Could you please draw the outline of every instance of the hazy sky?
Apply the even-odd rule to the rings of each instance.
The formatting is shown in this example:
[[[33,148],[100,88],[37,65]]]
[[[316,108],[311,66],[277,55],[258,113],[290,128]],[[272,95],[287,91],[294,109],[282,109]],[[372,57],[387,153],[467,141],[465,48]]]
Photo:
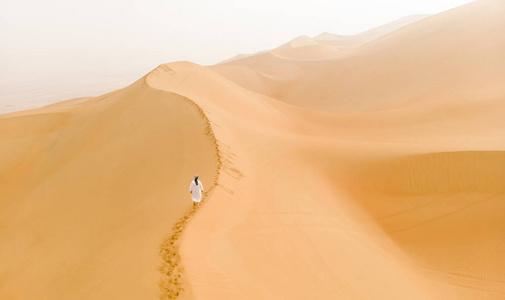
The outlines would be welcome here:
[[[470,2],[466,0],[345,0],[313,0],[309,1],[289,0],[252,0],[248,1],[210,0],[144,0],[140,1],[120,0],[0,0],[0,82],[4,85],[0,92],[9,88],[5,85],[20,86],[50,78],[72,78],[80,76],[94,78],[105,76],[109,77],[124,74],[142,74],[162,63],[180,60],[188,60],[201,64],[213,64],[240,53],[250,53],[275,47],[299,35],[313,36],[323,32],[342,34],[354,34],[411,14],[434,14]]]

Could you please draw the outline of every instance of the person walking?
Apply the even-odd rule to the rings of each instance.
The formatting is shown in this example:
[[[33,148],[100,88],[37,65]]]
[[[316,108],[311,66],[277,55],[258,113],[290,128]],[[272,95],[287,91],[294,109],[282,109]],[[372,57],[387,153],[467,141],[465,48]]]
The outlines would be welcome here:
[[[199,204],[201,200],[202,196],[202,193],[204,190],[202,183],[198,180],[199,176],[195,175],[193,181],[192,179],[189,189],[190,194],[191,192],[191,196],[193,203],[193,207],[196,208]]]

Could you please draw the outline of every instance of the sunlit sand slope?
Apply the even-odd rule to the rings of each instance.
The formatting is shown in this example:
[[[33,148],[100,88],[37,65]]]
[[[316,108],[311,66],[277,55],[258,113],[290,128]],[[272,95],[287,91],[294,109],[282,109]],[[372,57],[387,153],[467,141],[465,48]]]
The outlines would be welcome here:
[[[157,299],[159,292],[158,283],[161,277],[158,268],[161,264],[158,247],[173,224],[191,206],[187,189],[189,182],[196,172],[206,184],[212,184],[217,170],[216,150],[210,136],[206,135],[206,123],[200,112],[192,102],[180,96],[148,87],[143,78],[127,88],[96,98],[72,100],[39,109],[0,116],[0,299]]]

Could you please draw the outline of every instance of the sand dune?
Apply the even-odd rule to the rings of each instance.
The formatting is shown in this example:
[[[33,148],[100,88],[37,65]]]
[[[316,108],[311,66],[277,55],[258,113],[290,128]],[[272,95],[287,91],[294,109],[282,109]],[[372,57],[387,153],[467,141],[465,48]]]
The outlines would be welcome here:
[[[378,38],[412,23],[419,21],[429,16],[430,15],[413,15],[411,16],[407,16],[386,24],[377,27],[361,33],[354,35],[347,36],[343,35],[338,35],[327,32],[318,35],[314,37],[314,40],[327,43],[333,45],[345,46],[344,42],[348,44],[354,44],[354,46],[361,45],[368,43]]]
[[[157,268],[161,263],[158,254],[158,247],[171,226],[191,205],[187,198],[187,181],[196,172],[211,185],[216,172],[216,153],[211,140],[205,133],[205,123],[196,107],[188,100],[174,94],[149,88],[142,79],[125,89],[96,98],[63,103],[36,110],[2,115],[0,119],[1,153],[0,151],[1,181],[1,274],[0,299],[137,299],[157,297],[160,274]]]
[[[314,39],[303,37],[274,50],[207,68],[187,61],[163,64],[130,86],[99,97],[74,99],[40,109],[0,115],[0,204],[1,208],[0,299],[153,299],[163,292],[162,298],[176,298],[170,291],[182,291],[180,299],[499,299],[505,298],[505,223],[501,215],[505,205],[504,68],[502,55],[505,2],[494,0],[482,0],[416,22],[376,38],[384,28],[361,35],[368,44],[342,51],[320,41],[344,39],[326,34]],[[189,210],[187,181],[198,172],[206,185],[215,187],[196,214]]]
[[[233,63],[238,60],[261,54],[270,52],[288,50],[296,48],[302,48],[307,47],[318,48],[312,46],[324,46],[321,48],[325,48],[342,53],[346,53],[350,50],[353,50],[398,29],[427,17],[429,15],[411,15],[355,35],[338,35],[326,32],[311,38],[307,36],[300,36],[276,48],[269,51],[263,51],[253,54],[240,54],[219,63],[218,65],[229,63]],[[319,59],[325,59],[324,55],[319,57]]]
[[[214,70],[247,89],[284,101],[287,97],[286,93],[291,92],[305,73],[309,72],[310,62],[317,62],[324,64],[332,60],[339,60],[347,57],[357,49],[389,33],[427,17],[425,14],[406,17],[353,36],[344,36],[328,33],[324,33],[312,38],[305,36],[300,36],[272,50],[264,51],[251,55],[241,54],[210,67]]]
[[[287,61],[266,53],[228,63],[228,68],[214,69],[244,87],[295,105],[315,109],[346,112],[375,110],[402,105],[411,105],[420,102],[444,103],[451,99],[455,101],[469,101],[503,96],[504,92],[501,82],[505,76],[505,63],[502,53],[505,48],[505,41],[502,37],[502,29],[505,25],[505,21],[502,17],[505,7],[502,1],[478,1],[435,16],[429,17],[400,29],[373,41],[342,58],[331,60],[305,62],[301,63],[295,60]],[[260,73],[268,73],[270,69],[280,69],[288,67],[296,71],[297,76],[284,76],[277,71],[275,80],[263,80],[264,87],[257,87],[255,82],[250,86],[248,82],[234,76],[237,72],[229,72],[233,64],[250,68]]]
[[[415,154],[436,151],[475,149],[473,140],[463,143],[427,133],[415,136],[398,133],[402,125],[384,126],[377,129],[381,134],[372,133],[367,125],[358,126],[345,133],[345,129],[334,129],[343,123],[349,126],[367,116],[345,116],[309,111],[281,104],[231,84],[213,73],[190,63],[169,64],[169,70],[150,81],[157,88],[171,90],[193,99],[208,112],[220,144],[227,145],[220,150],[230,157],[231,166],[225,167],[220,179],[220,186],[212,196],[212,200],[190,224],[183,237],[181,253],[194,298],[228,299],[287,298],[291,299],[366,298],[473,299],[477,298],[498,299],[503,295],[502,275],[498,272],[501,259],[493,254],[502,247],[499,237],[503,229],[495,210],[503,200],[503,171],[495,166],[504,164],[502,152],[448,152],[426,156]],[[453,125],[465,119],[440,119],[441,136],[450,134]],[[465,217],[468,213],[479,226],[478,230],[465,230]],[[488,147],[504,149],[503,142],[494,141]],[[408,126],[422,126],[424,122],[409,124],[410,118],[402,120]],[[408,234],[409,229],[421,232],[414,238]],[[490,132],[486,139],[496,136],[497,132]],[[452,260],[444,258],[457,251]],[[474,137],[475,132],[467,132],[466,137]],[[475,245],[467,250],[460,245]],[[399,140],[387,141],[392,136]]]
[[[317,165],[312,165],[303,158],[308,145],[306,139],[297,135],[297,127],[304,124],[295,118],[287,117],[292,108],[266,98],[258,99],[256,95],[226,81],[221,77],[203,68],[188,63],[170,64],[169,70],[148,81],[153,87],[169,89],[193,99],[208,113],[211,122],[216,124],[215,134],[222,147],[220,151],[231,159],[223,167],[219,186],[208,203],[190,224],[183,238],[180,252],[192,291],[196,298],[221,299],[260,298],[287,298],[369,296],[373,295],[394,296],[408,295],[421,299],[430,293],[416,286],[421,279],[409,269],[407,258],[390,263],[396,248],[383,239],[379,239],[390,252],[376,246],[369,248],[381,233],[366,223],[355,221],[354,216],[367,216],[319,172]],[[352,267],[359,259],[375,271],[367,278],[364,267]],[[386,273],[391,281],[379,284],[370,278],[386,277]],[[307,180],[311,185],[298,188],[293,183]],[[361,277],[367,282],[348,280],[354,276]],[[307,140],[323,140],[308,135]],[[400,282],[401,287],[388,292]],[[211,97],[220,91],[218,99]],[[312,149],[312,155],[319,152]]]

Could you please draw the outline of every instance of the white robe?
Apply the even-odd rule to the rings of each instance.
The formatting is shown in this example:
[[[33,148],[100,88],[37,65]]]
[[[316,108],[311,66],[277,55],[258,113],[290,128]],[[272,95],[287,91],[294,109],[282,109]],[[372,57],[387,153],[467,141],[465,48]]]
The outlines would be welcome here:
[[[196,185],[194,180],[192,180],[189,189],[189,191],[192,192],[192,196],[191,194],[192,201],[196,202],[200,202],[201,200],[202,195],[203,187],[202,183],[198,180],[198,185]]]

